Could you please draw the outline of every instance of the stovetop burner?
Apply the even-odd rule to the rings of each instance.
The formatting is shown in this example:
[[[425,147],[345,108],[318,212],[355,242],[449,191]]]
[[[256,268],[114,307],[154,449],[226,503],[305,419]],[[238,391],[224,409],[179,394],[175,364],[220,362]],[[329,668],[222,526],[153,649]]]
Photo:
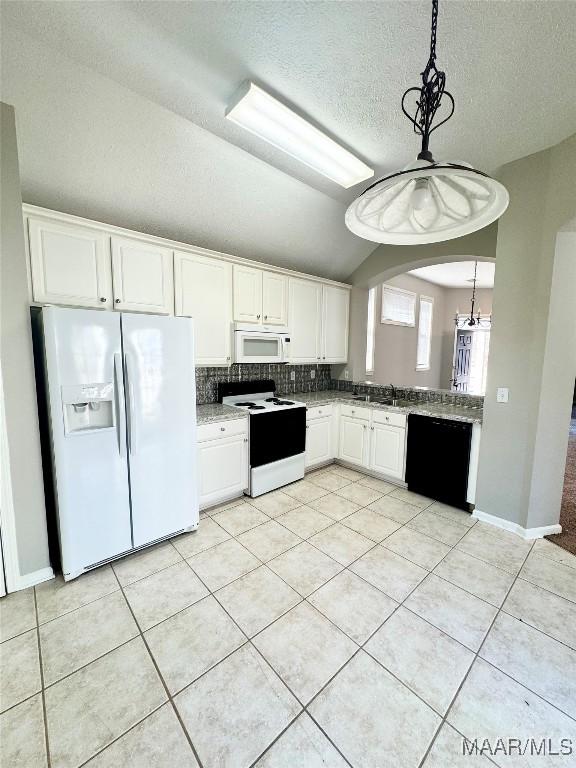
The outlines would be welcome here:
[[[238,402],[234,403],[234,405],[239,406],[245,406],[250,407],[255,406],[257,405],[253,402],[247,401],[246,402],[242,401],[243,402]]]
[[[248,410],[258,410],[265,409],[265,407],[266,406],[253,404],[248,406]]]
[[[276,399],[275,402],[276,405],[292,405],[294,404],[293,401],[284,400],[280,400]]]

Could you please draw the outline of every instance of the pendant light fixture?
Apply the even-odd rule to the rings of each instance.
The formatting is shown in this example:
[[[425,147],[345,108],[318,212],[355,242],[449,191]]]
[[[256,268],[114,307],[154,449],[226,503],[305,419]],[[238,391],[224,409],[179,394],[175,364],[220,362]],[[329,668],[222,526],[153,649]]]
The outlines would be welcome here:
[[[477,272],[477,260],[474,263],[474,276],[472,281],[473,285],[471,300],[470,316],[461,317],[457,312],[454,318],[455,328],[487,328],[491,327],[491,315],[487,318],[483,318],[480,313],[480,309],[479,308],[475,317],[476,292]]]
[[[345,220],[347,227],[354,233],[365,239],[381,243],[413,245],[440,242],[462,236],[483,228],[501,216],[508,206],[509,198],[507,190],[501,183],[466,163],[435,161],[428,145],[431,133],[449,120],[454,112],[454,98],[445,88],[445,73],[436,68],[436,39],[438,12],[438,0],[432,0],[432,17],[430,55],[422,76],[422,86],[407,89],[402,98],[402,110],[413,125],[415,133],[421,136],[421,150],[415,162],[400,170],[388,175],[369,186],[347,209]],[[436,114],[443,103],[447,109],[447,115],[434,125]],[[412,95],[417,95],[410,114],[408,103]]]

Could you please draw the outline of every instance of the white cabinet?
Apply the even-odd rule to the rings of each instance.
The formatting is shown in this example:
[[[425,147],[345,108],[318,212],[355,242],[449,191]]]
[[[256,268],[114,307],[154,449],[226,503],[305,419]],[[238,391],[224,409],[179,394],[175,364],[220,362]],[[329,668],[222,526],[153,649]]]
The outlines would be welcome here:
[[[262,319],[264,324],[286,326],[288,317],[287,305],[288,303],[288,282],[286,276],[278,273],[264,271],[262,274]]]
[[[31,217],[28,221],[33,300],[40,303],[68,304],[83,307],[110,307],[112,303],[112,289],[110,267],[110,238],[104,231],[72,223]]]
[[[404,414],[357,406],[342,404],[339,428],[339,438],[338,457],[343,461],[363,467],[375,473],[392,479],[403,480],[404,475],[406,432],[406,418]]]
[[[234,321],[241,322],[272,325],[286,325],[287,319],[287,278],[281,274],[240,265],[234,265],[233,273],[234,287]]]
[[[317,282],[296,278],[289,278],[288,315],[289,319],[288,326],[291,336],[290,347],[290,362],[307,364],[321,362],[321,319],[322,285]]]
[[[348,353],[349,303],[350,294],[348,289],[297,278],[289,278],[289,320],[288,325],[291,335],[290,363],[327,363],[346,362]]]
[[[334,458],[334,419],[332,405],[308,408],[306,420],[306,452],[305,463],[306,469],[332,461]]]
[[[234,293],[234,318],[237,322],[260,323],[262,315],[262,271],[241,265],[234,265],[233,271]]]
[[[349,312],[350,294],[348,289],[330,285],[323,285],[322,290],[322,362],[330,363],[347,362],[348,353]]]
[[[370,449],[370,461],[369,468],[375,472],[397,479],[403,479],[404,473],[405,440],[406,430],[401,427],[384,424],[374,423],[371,428]]]
[[[198,456],[199,502],[201,510],[241,495],[248,485],[248,441],[246,420],[242,419],[215,423],[198,427]]]
[[[338,457],[342,460],[355,465],[367,467],[369,456],[369,434],[370,436],[369,424],[366,420],[342,414],[340,418],[339,433],[339,444]]]
[[[195,362],[197,366],[231,365],[232,323],[232,264],[223,260],[202,255],[176,251],[174,255],[176,314],[193,317],[195,321]]]
[[[114,295],[114,307],[119,310],[152,312],[158,314],[169,314],[173,312],[173,253],[171,249],[133,239],[112,236],[112,264]]]

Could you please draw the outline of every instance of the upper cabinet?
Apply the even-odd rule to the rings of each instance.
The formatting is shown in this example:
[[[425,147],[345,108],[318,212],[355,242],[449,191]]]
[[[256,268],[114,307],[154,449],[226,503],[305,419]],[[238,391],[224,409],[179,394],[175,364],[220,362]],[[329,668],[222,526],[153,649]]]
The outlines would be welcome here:
[[[264,324],[286,326],[288,319],[288,281],[285,275],[267,271],[262,272],[262,319]]]
[[[349,311],[350,293],[348,289],[330,285],[322,285],[322,362],[328,363],[347,362],[348,353]]]
[[[39,218],[30,218],[28,224],[33,298],[36,302],[64,304],[85,307],[110,307],[112,303],[112,286],[110,268],[110,236],[105,232],[80,225]]]
[[[290,361],[296,363],[334,363],[347,361],[349,317],[349,302],[350,294],[348,289],[304,279],[289,278],[289,329],[291,336]]]
[[[260,323],[262,316],[262,271],[241,265],[234,265],[233,270],[234,298],[234,320],[238,322],[253,323]]]
[[[111,238],[114,299],[115,308],[120,310],[152,312],[159,314],[171,314],[173,310],[173,251],[168,248],[150,244],[135,239],[116,237]]]
[[[175,304],[176,314],[193,317],[195,324],[195,363],[199,366],[231,365],[232,319],[232,264],[221,259],[209,257],[199,254],[176,251],[174,255],[175,281]]]
[[[347,361],[350,292],[347,287],[242,261],[231,256],[165,240],[31,206],[25,205],[24,212],[27,223],[32,297],[35,302],[127,311],[190,316],[195,320],[196,364],[202,366],[230,365],[233,360],[233,322],[288,329],[291,341],[289,362],[299,364],[340,363]]]
[[[281,274],[242,265],[234,265],[233,270],[234,294],[234,321],[240,322],[271,325],[287,325],[287,278]]]
[[[289,320],[288,325],[290,333],[290,362],[297,363],[321,363],[321,317],[322,285],[314,281],[296,278],[289,278]]]

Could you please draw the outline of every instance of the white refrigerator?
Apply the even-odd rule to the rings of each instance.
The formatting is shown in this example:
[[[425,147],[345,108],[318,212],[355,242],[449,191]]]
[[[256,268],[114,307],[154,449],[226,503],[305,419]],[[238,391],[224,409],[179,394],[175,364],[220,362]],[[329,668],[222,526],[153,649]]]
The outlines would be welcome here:
[[[196,407],[193,324],[190,318],[161,317],[152,315],[50,307],[42,309],[45,372],[58,526],[63,575],[66,581],[102,563],[175,534],[196,528],[199,520],[196,457]]]

